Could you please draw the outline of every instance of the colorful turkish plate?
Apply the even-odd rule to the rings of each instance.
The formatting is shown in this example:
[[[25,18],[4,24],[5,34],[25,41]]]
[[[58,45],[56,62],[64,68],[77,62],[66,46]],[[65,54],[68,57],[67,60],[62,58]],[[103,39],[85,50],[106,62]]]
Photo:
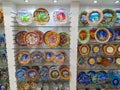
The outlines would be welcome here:
[[[83,56],[87,56],[90,52],[90,48],[87,44],[83,44],[79,46],[79,54]]]
[[[70,45],[70,35],[65,32],[61,32],[60,34],[59,32],[60,38],[60,44],[58,44],[62,47],[66,47]]]
[[[15,40],[18,45],[22,46],[26,46],[26,44],[24,42],[24,38],[23,40],[25,33],[28,33],[25,31],[21,31],[19,32],[15,35]]]
[[[92,57],[90,57],[87,62],[89,66],[93,67],[94,66],[95,66],[97,62],[96,63],[96,58]]]
[[[98,45],[94,45],[92,48],[93,53],[99,53],[100,51],[100,46]]]
[[[0,9],[0,25],[4,20],[3,11],[4,10]]]
[[[16,75],[17,80],[20,81],[25,81],[26,79],[26,71],[22,69],[18,69],[20,70],[17,70]]]
[[[115,22],[115,26],[120,26],[120,8],[118,9],[116,9],[116,15],[117,17]]]
[[[103,19],[103,14],[101,10],[97,9],[94,9],[88,12],[86,18],[87,16],[87,22],[92,25],[98,25]]]
[[[16,21],[21,25],[28,25],[32,23],[32,13],[26,10],[19,10],[17,13],[16,17]]]
[[[80,67],[84,67],[86,65],[86,61],[85,58],[81,57],[78,59],[78,66]]]
[[[116,59],[116,64],[119,65],[120,65],[120,58],[118,56]]]
[[[27,76],[27,80],[34,81],[38,79],[39,77],[38,72],[34,69],[28,69],[26,73]]]
[[[115,40],[120,40],[120,28],[113,29],[115,30]]]
[[[63,51],[58,51],[55,55],[55,59],[52,61],[56,64],[61,64],[65,62],[66,58],[66,53]]]
[[[120,77],[114,76],[116,77],[112,77],[111,84],[113,87],[120,87]]]
[[[98,80],[97,79],[97,73],[94,71],[88,71],[87,74],[91,79],[93,81],[90,83],[94,84],[97,84]]]
[[[21,85],[21,89],[25,90],[29,90],[30,88],[30,84],[27,82],[26,82]]]
[[[43,53],[43,57],[46,62],[50,62],[54,60],[54,53],[51,51],[46,51]]]
[[[43,56],[41,52],[39,51],[33,51],[30,55],[30,59],[34,62],[41,62],[43,60]]]
[[[30,61],[30,53],[27,51],[20,51],[18,54],[18,60],[20,64],[25,65],[29,63]]]
[[[88,42],[90,38],[90,35],[88,29],[84,28],[80,29],[78,37],[79,42],[84,44]]]
[[[38,33],[34,32],[29,32],[25,33],[24,37],[23,40],[24,38],[24,43],[28,46],[37,46],[39,44],[40,38]]]
[[[33,15],[34,19],[34,21],[41,25],[44,25],[48,23],[50,19],[49,12],[44,8],[39,8],[35,10]]]
[[[79,25],[83,25],[84,26],[88,25],[87,18],[86,20],[87,11],[82,11],[79,16]]]
[[[96,42],[95,35],[95,31],[96,33],[97,28],[93,28],[91,29],[90,30],[90,41],[92,42]]]
[[[98,31],[95,32],[95,38],[97,42],[101,43],[105,43],[109,41],[110,37],[110,33],[108,29],[104,28],[100,28],[96,30]]]
[[[108,44],[103,46],[103,50],[105,54],[111,56],[115,55],[116,51],[116,46],[111,44]]]
[[[101,12],[103,12],[103,15],[104,17],[101,23],[101,25],[105,26],[109,26],[113,25],[116,20],[116,15],[115,11],[114,11],[110,9],[105,9]]]
[[[39,37],[40,39],[38,45],[39,45],[43,44],[44,40],[43,37],[44,39],[43,35],[44,37],[44,33],[43,32],[39,30],[37,30],[33,31],[39,34]]]
[[[120,55],[120,44],[119,44],[116,46],[117,50],[117,54]]]
[[[106,58],[104,58],[101,63],[101,65],[103,65],[105,67],[110,66],[110,61]]]
[[[39,73],[39,79],[42,80],[47,80],[49,77],[49,68],[46,66],[42,66],[41,68],[40,66]]]
[[[60,71],[60,73],[61,77],[60,75],[61,79],[65,80],[69,80],[71,75],[71,73],[69,69],[67,68],[62,68]]]
[[[49,69],[49,75],[50,79],[54,80],[58,80],[60,77],[60,73],[58,68],[57,67],[53,67]]]
[[[110,33],[110,37],[109,42],[114,41],[115,37],[115,33],[113,29],[111,28],[106,28],[108,29]]]
[[[97,56],[96,58],[97,64],[101,64],[103,58],[101,56]]]
[[[51,47],[55,47],[59,45],[60,41],[60,36],[57,32],[53,31],[48,31],[50,32],[46,32],[44,38],[45,43],[49,46]]]
[[[68,14],[66,10],[62,8],[58,9],[53,12],[53,18],[55,23],[58,24],[63,24],[67,23],[68,19]]]

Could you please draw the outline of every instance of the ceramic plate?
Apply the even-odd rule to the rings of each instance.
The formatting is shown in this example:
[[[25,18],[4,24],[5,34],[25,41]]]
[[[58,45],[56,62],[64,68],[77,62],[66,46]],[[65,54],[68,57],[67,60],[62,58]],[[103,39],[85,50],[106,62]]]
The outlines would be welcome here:
[[[94,45],[92,48],[93,53],[99,53],[100,51],[100,46],[98,45]]]
[[[0,11],[0,24],[3,22],[4,18],[3,14],[3,10],[1,8]]]
[[[79,48],[79,54],[83,56],[87,56],[90,52],[90,47],[86,44],[82,44],[84,45],[80,45]]]
[[[41,25],[44,25],[48,23],[50,19],[49,12],[44,8],[39,8],[35,10],[33,15],[34,19],[35,22]]]
[[[60,38],[60,44],[58,44],[62,47],[68,47],[70,44],[70,35],[65,32],[61,32],[60,34],[59,32]]]
[[[26,71],[22,69],[18,69],[20,70],[17,70],[16,75],[17,80],[20,81],[25,81],[26,79]]]
[[[96,58],[92,57],[90,57],[87,62],[89,66],[90,64],[91,67],[95,66],[97,62],[96,63]]]
[[[114,29],[115,31],[115,40],[119,41],[120,39],[120,28],[116,28]]]
[[[120,65],[120,58],[118,56],[116,59],[116,64]]]
[[[60,41],[60,36],[57,32],[53,31],[48,31],[50,32],[46,32],[44,36],[44,40],[47,45],[51,47],[55,47],[59,45]]]
[[[103,19],[103,14],[101,10],[97,9],[94,9],[90,11],[87,13],[87,22],[92,25],[98,25]]]
[[[43,57],[46,62],[50,62],[54,60],[54,53],[51,51],[47,51],[49,50],[45,51],[44,50]]]
[[[0,44],[4,44],[3,43],[5,44],[6,40],[5,39],[5,34],[0,34]]]
[[[32,13],[26,10],[19,10],[17,13],[16,17],[16,21],[21,25],[28,25],[32,23]]]
[[[88,25],[87,18],[86,20],[87,11],[82,11],[79,16],[79,25],[84,25],[82,26]]]
[[[116,15],[115,11],[114,11],[110,9],[104,9],[103,12],[104,17],[101,23],[103,26],[109,26],[113,25],[116,20]]]
[[[34,81],[38,79],[39,77],[38,72],[34,69],[28,69],[26,73],[27,76],[27,80]]]
[[[67,68],[62,68],[60,72],[61,77],[60,75],[61,79],[65,80],[69,80],[71,75],[71,73],[69,69]]]
[[[81,57],[78,59],[78,66],[80,67],[84,67],[86,65],[86,61],[85,58]]]
[[[95,35],[95,31],[96,33],[97,28],[93,28],[91,29],[90,30],[90,41],[92,42],[96,42]]]
[[[108,44],[103,46],[103,50],[106,55],[111,55],[109,56],[115,55],[116,51],[116,46],[111,44]]]
[[[64,24],[68,22],[68,14],[66,10],[62,8],[60,8],[56,10],[53,12],[53,18],[55,23],[58,24]]]
[[[108,29],[104,28],[100,28],[96,30],[98,31],[95,32],[95,38],[97,42],[101,43],[105,43],[109,41],[110,37],[110,33]]]
[[[120,8],[118,9],[116,9],[116,15],[117,17],[115,22],[115,26],[120,26]]]
[[[119,44],[116,46],[117,50],[117,54],[120,55],[120,44]]]
[[[20,64],[25,65],[29,63],[30,61],[30,53],[27,51],[20,51],[18,54],[18,60]]]
[[[105,58],[103,59],[102,60],[101,65],[103,65],[105,67],[110,66],[111,63],[110,63],[109,59]]]
[[[25,33],[28,33],[25,31],[21,31],[19,32],[15,35],[15,40],[18,45],[22,46],[26,46],[26,44],[24,42],[24,38],[23,40]]]
[[[103,58],[101,56],[97,56],[96,58],[97,64],[101,64]]]
[[[90,35],[88,29],[84,28],[83,28],[81,29],[80,29],[78,37],[79,41],[79,42],[84,44],[88,42],[90,38]]]
[[[113,77],[111,81],[111,85],[114,87],[120,87],[120,77],[116,77],[118,76],[114,77]]]
[[[29,46],[37,46],[39,44],[40,38],[38,33],[34,32],[27,32],[26,34],[25,32],[24,38],[23,38],[26,45]]]
[[[109,42],[114,41],[115,37],[115,34],[114,29],[110,28],[106,28],[108,29],[110,33],[110,37]]]

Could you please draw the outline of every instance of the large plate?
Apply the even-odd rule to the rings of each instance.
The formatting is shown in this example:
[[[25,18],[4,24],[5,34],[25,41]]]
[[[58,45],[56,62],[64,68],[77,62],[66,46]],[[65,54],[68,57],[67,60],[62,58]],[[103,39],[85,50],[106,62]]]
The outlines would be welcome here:
[[[81,29],[80,30],[78,36],[78,38],[79,42],[84,44],[88,42],[90,38],[90,35],[88,29],[84,28],[83,28]]]
[[[94,9],[90,11],[87,13],[87,20],[89,24],[94,25],[98,25],[103,19],[103,14],[101,10],[97,9]]]
[[[95,33],[95,38],[97,42],[101,43],[105,43],[109,41],[110,37],[110,33],[108,29],[104,28],[98,28],[96,32]]]
[[[26,34],[25,32],[24,38],[23,38],[26,45],[29,46],[37,46],[39,44],[40,40],[39,34],[36,32],[27,32]]]
[[[115,11],[114,11],[110,9],[104,9],[103,12],[104,17],[101,23],[101,25],[106,26],[112,26],[116,20],[116,15]]]
[[[34,21],[41,25],[44,25],[48,23],[50,19],[49,12],[44,8],[39,8],[35,10],[33,15],[34,19]]]
[[[50,31],[46,32],[44,36],[44,40],[47,45],[51,47],[55,47],[59,45],[60,41],[60,36],[57,32],[53,31]]]
[[[53,12],[53,18],[56,24],[64,24],[68,22],[68,14],[66,10],[62,8],[60,8],[56,10]]]
[[[4,18],[3,13],[3,11],[4,10],[0,9],[0,24],[3,23],[4,19],[2,18]]]
[[[65,32],[61,32],[60,34],[59,32],[60,38],[60,44],[58,44],[62,47],[66,47],[69,46],[70,42],[70,35]]]
[[[32,13],[26,10],[19,10],[17,13],[16,17],[16,21],[21,25],[28,25],[32,23]]]
[[[88,25],[87,18],[86,20],[87,11],[82,11],[79,16],[79,25],[83,25],[84,26]]]
[[[115,22],[115,26],[120,26],[120,8],[118,9],[116,9],[116,13],[117,17]]]

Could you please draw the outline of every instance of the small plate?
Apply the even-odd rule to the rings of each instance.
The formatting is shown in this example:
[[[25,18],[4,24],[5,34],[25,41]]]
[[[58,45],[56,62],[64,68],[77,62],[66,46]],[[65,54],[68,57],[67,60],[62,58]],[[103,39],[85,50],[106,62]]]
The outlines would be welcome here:
[[[110,33],[108,29],[104,28],[100,28],[96,30],[98,31],[95,32],[95,38],[97,42],[101,43],[105,43],[109,41],[110,37]]]
[[[39,76],[38,72],[34,69],[28,69],[26,73],[27,77],[27,80],[34,81],[36,81],[39,77]]]
[[[60,34],[59,32],[60,38],[60,44],[58,44],[62,47],[68,47],[70,44],[70,35],[65,32],[61,32]]]
[[[86,63],[86,62],[85,58],[81,57],[78,59],[78,66],[81,67],[85,67]]]
[[[84,26],[88,25],[87,18],[86,20],[87,12],[88,11],[82,11],[79,16],[79,25],[83,25]]]
[[[0,32],[0,44],[4,44],[3,43],[5,44],[6,42],[5,38],[5,34],[3,33],[2,35]]]
[[[67,68],[62,68],[60,71],[60,76],[61,74],[60,78],[64,80],[69,80],[71,75],[71,73],[69,69]]]
[[[120,8],[116,9],[116,15],[117,17],[115,22],[115,26],[120,26]]]
[[[110,66],[111,63],[110,62],[107,58],[103,58],[105,59],[102,59],[101,65],[103,65],[105,67]]]
[[[26,71],[22,69],[18,69],[20,70],[17,70],[16,75],[17,80],[20,81],[25,81],[26,79]]]
[[[98,25],[103,19],[103,14],[101,10],[99,9],[94,9],[88,12],[86,18],[87,16],[87,22],[92,25]]]
[[[95,35],[95,31],[96,33],[97,28],[93,28],[91,29],[90,30],[90,41],[92,42],[96,42]]]
[[[96,58],[92,57],[90,57],[87,62],[90,67],[91,67],[95,66],[97,62],[96,63]]]
[[[83,44],[79,46],[79,54],[83,56],[87,56],[90,52],[90,48],[87,44]]]
[[[16,21],[21,25],[28,25],[32,23],[32,13],[26,10],[19,10],[17,13],[16,17]]]
[[[101,64],[103,57],[99,56],[96,57],[97,64]]]
[[[101,12],[103,12],[103,15],[104,17],[101,23],[101,25],[106,26],[112,26],[116,20],[116,16],[117,18],[115,11],[114,11],[110,9],[105,9]]]
[[[45,51],[44,50],[43,57],[46,62],[50,62],[54,60],[55,56],[54,58],[54,53],[51,51],[47,51],[49,50]]]
[[[120,65],[120,57],[117,57],[116,60],[116,64],[119,65]]]
[[[55,23],[58,24],[66,24],[68,21],[68,14],[66,10],[62,8],[60,8],[56,10],[53,12],[53,18]]]
[[[94,45],[92,48],[93,53],[99,53],[100,51],[100,46],[98,45]]]
[[[24,37],[23,40],[24,38],[24,43],[28,46],[37,46],[39,44],[40,40],[39,34],[35,32],[29,32],[25,33]]]
[[[90,37],[90,35],[88,29],[84,28],[83,28],[81,29],[80,29],[78,37],[79,42],[83,44],[87,43],[89,41]]]
[[[25,65],[29,63],[30,61],[30,55],[29,51],[20,51],[18,54],[18,60],[20,64]]]
[[[120,44],[119,44],[116,46],[117,50],[117,54],[120,55]]]
[[[3,23],[4,20],[3,11],[4,10],[0,9],[0,24]]]
[[[120,28],[116,28],[114,29],[115,31],[115,40],[119,41],[120,39]]]
[[[60,43],[60,35],[55,31],[48,31],[50,32],[46,32],[44,36],[44,40],[47,45],[51,47],[55,47],[59,45]]]
[[[48,23],[50,19],[50,16],[48,11],[44,8],[39,8],[35,10],[33,14],[34,21],[39,24],[42,25],[44,25]]]
[[[108,44],[103,46],[103,50],[105,54],[111,56],[115,55],[115,54],[117,50],[116,51],[116,46],[112,44]]]

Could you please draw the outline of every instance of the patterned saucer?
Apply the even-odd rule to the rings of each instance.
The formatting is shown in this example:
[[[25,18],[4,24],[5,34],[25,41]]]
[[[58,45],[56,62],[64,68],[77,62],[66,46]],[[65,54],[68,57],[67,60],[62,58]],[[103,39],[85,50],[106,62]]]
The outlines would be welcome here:
[[[90,52],[90,48],[87,44],[83,44],[79,46],[79,54],[83,56],[87,56]]]

